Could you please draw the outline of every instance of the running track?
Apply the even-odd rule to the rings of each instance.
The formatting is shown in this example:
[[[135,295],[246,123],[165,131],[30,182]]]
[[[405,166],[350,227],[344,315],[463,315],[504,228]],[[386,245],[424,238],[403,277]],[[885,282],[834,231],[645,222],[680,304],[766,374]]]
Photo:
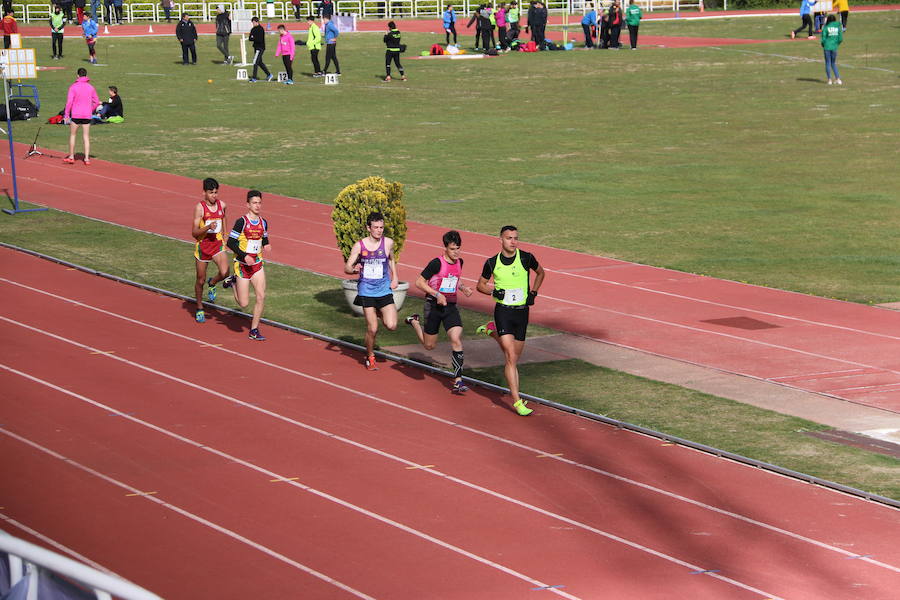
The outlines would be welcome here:
[[[712,278],[552,248],[528,245],[528,230],[521,231],[525,249],[533,250],[549,274],[532,314],[532,322],[609,343],[830,396],[894,412],[900,412],[900,312]],[[202,186],[196,180],[98,160],[90,167],[65,165],[58,159],[41,157],[18,161],[20,196],[32,202],[188,241],[190,213]],[[342,260],[334,244],[328,205],[266,193],[264,212],[269,217],[275,251],[268,258],[320,273],[342,276]],[[410,222],[407,244],[401,257],[401,279],[411,279],[439,250],[441,236],[447,228]],[[477,277],[483,258],[499,250],[496,237],[466,232],[463,249],[469,278]],[[225,186],[221,198],[240,211],[246,190]],[[488,313],[491,309],[490,299],[477,294],[465,304]],[[0,162],[8,161],[8,150],[0,148]],[[24,155],[25,146],[17,145],[18,156]]]
[[[361,370],[357,357],[313,339],[269,327],[265,344],[247,340],[244,319],[216,314],[202,327],[190,321],[191,307],[172,299],[0,248],[0,284],[5,300],[0,329],[6,342],[0,369],[5,399],[0,405],[0,447],[4,476],[0,488],[4,529],[28,539],[52,540],[167,598],[639,598],[733,598],[856,599],[895,598],[900,582],[900,511],[539,406],[532,418],[516,417],[503,398],[479,389],[460,399],[448,394],[447,381],[408,367],[383,362],[377,374]]]

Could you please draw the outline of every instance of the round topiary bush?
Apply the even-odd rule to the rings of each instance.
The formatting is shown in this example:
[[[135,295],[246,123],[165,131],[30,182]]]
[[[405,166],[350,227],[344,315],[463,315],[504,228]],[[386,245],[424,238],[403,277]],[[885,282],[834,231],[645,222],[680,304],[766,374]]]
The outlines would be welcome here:
[[[334,208],[331,214],[337,245],[346,261],[354,244],[369,234],[366,228],[366,218],[373,211],[381,212],[385,218],[385,235],[394,240],[394,257],[399,258],[407,235],[406,210],[402,202],[403,192],[402,184],[398,182],[389,182],[381,177],[376,176],[363,179],[344,188],[335,199]]]

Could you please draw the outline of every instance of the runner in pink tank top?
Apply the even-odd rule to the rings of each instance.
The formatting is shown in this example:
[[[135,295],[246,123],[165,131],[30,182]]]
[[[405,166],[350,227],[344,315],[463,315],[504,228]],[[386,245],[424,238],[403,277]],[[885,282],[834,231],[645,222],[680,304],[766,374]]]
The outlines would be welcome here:
[[[460,394],[468,390],[462,380],[461,374],[464,360],[462,344],[462,320],[456,305],[458,292],[471,296],[473,289],[461,283],[463,260],[459,257],[461,242],[460,234],[456,231],[449,231],[443,235],[444,253],[430,262],[417,278],[416,286],[426,294],[423,315],[414,314],[406,318],[406,323],[413,327],[425,350],[431,350],[435,347],[440,327],[442,323],[450,340],[454,382],[452,389],[453,393]]]

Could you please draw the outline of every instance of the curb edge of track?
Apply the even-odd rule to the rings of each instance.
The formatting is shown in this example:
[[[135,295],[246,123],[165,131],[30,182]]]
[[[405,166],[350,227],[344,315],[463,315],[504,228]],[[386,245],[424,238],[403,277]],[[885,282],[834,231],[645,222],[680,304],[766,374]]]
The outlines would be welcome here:
[[[749,466],[761,469],[894,508],[900,509],[900,501],[762,461],[623,421],[524,393],[519,393],[523,399],[632,432],[655,438]],[[168,290],[137,282],[15,245],[0,241],[0,247],[23,253],[87,273],[165,296],[193,302],[193,298]],[[283,323],[264,318],[260,321],[269,326],[314,338],[325,342],[360,351],[366,350],[363,346]],[[453,376],[449,371],[402,356],[376,351],[376,356],[443,376]],[[464,376],[466,382],[507,395],[509,389],[488,382]],[[222,312],[249,318],[247,313],[220,305],[211,304]]]

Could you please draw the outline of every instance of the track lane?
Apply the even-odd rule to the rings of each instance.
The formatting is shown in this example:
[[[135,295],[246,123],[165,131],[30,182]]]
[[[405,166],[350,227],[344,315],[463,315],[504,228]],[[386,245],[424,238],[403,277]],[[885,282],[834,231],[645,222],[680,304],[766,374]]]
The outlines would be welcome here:
[[[517,420],[515,419],[511,422],[521,422],[521,420]],[[723,461],[719,461],[717,462],[721,462]],[[359,372],[357,371],[356,371],[357,373]],[[597,424],[592,424],[595,425]],[[120,285],[119,287],[121,287]],[[551,410],[550,412],[552,412]]]

